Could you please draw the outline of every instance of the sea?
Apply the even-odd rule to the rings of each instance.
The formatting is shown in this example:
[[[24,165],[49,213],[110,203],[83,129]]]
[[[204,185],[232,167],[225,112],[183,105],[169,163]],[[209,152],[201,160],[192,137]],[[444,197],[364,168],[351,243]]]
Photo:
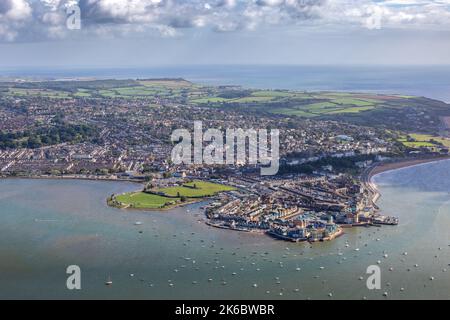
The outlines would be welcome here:
[[[106,199],[109,195],[141,189],[141,185],[132,183],[76,180],[0,179],[0,299],[268,299],[450,299],[450,161],[440,161],[380,173],[373,178],[382,195],[378,203],[383,213],[399,217],[399,226],[347,228],[344,235],[333,241],[310,244],[279,241],[264,235],[218,229],[205,225],[201,203],[162,212],[121,210],[107,206]],[[183,77],[196,82],[208,84],[237,84],[249,87],[306,90],[334,90],[386,92],[421,95],[449,101],[450,72],[439,69],[385,69],[377,71],[369,68],[339,72],[324,68],[301,67],[256,71],[255,67],[233,68],[221,67],[213,70],[187,68],[176,71],[123,71],[122,77]],[[81,290],[69,290],[67,267],[76,265],[81,269]],[[367,282],[370,276],[366,271],[374,266],[380,269],[380,288],[369,289]],[[64,73],[65,77],[90,76],[90,71],[72,73]],[[111,74],[97,74],[96,77],[120,77],[110,69]],[[62,77],[54,72],[49,76]],[[113,285],[104,285],[110,279]]]
[[[103,68],[76,67],[58,68],[23,68],[0,68],[0,77],[34,77],[40,79],[67,79],[74,78],[121,79],[166,78],[184,78],[196,83],[208,85],[240,85],[247,88],[268,89],[281,89],[319,91],[342,91],[384,93],[423,96],[440,100],[450,103],[450,65],[422,66],[365,66],[361,65],[349,66],[343,66],[325,65],[321,66],[301,65],[204,65],[188,66],[179,65],[175,66],[132,67],[122,68],[115,67]]]

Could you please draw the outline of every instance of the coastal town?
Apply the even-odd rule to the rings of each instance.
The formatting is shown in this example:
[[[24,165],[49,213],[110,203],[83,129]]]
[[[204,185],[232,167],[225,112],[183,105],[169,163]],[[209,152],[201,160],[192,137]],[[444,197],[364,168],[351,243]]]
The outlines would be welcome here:
[[[438,117],[433,113],[425,116],[423,109],[410,107],[420,103],[411,97],[353,94],[342,98],[345,94],[249,90],[234,86],[210,87],[196,85],[182,79],[156,79],[139,81],[112,80],[99,81],[27,82],[1,83],[0,100],[0,177],[10,177],[111,180],[135,181],[144,186],[137,194],[109,196],[108,203],[116,207],[163,210],[210,198],[204,209],[207,224],[215,227],[241,231],[263,233],[282,240],[315,242],[333,239],[343,234],[346,227],[396,225],[400,221],[396,217],[380,214],[375,202],[380,196],[370,180],[371,170],[378,165],[403,159],[416,160],[447,157],[450,142],[447,138],[446,117]],[[205,128],[277,128],[280,132],[280,168],[276,176],[260,176],[258,165],[238,164],[209,165],[203,164],[174,164],[170,157],[173,144],[169,138],[174,129],[192,130],[194,121],[202,121]],[[409,116],[389,127],[360,124],[354,117],[378,106],[374,101],[396,104],[407,103]],[[304,104],[304,111],[312,115],[286,114],[278,105],[291,105],[295,102]],[[426,133],[414,134],[399,130],[420,125]],[[328,112],[341,116],[352,114],[347,120],[331,120]],[[432,99],[429,110],[442,107]],[[217,191],[210,193],[204,191],[209,188]],[[202,189],[202,183],[211,183]]]
[[[229,183],[240,190],[222,194],[206,208],[206,214],[208,218],[208,224],[217,227],[249,232],[263,232],[276,238],[295,242],[302,241],[313,242],[331,240],[343,234],[343,229],[349,227],[365,226],[398,225],[398,218],[380,215],[376,206],[372,201],[378,195],[365,186],[344,175],[337,175],[332,177],[318,174],[313,176],[300,176],[293,178],[268,179],[248,178],[232,178]]]

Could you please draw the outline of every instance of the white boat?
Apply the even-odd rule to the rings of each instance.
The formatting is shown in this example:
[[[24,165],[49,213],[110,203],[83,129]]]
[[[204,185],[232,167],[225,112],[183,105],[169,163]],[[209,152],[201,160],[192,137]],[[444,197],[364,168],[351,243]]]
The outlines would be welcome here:
[[[113,283],[110,277],[108,277],[108,279],[105,283],[105,285],[109,286],[113,284]]]
[[[142,222],[138,221],[137,221],[133,224],[137,226],[142,225]]]

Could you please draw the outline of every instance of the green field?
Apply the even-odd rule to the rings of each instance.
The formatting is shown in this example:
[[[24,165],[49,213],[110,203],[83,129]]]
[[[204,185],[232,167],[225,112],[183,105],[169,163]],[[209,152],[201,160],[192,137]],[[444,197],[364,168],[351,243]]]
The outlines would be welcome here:
[[[407,147],[414,148],[426,147],[432,149],[434,152],[438,149],[443,147],[450,148],[450,140],[448,139],[437,136],[425,134],[417,134],[411,133],[406,136],[402,136],[397,140]]]
[[[89,90],[82,89],[78,89],[76,93],[73,94],[74,97],[91,97],[91,94]]]
[[[271,98],[278,97],[290,97],[295,96],[295,93],[290,92],[286,91],[277,91],[267,90],[263,90],[261,91],[256,91],[252,93],[252,96],[257,97],[273,97]]]
[[[190,88],[195,86],[190,82],[182,79],[156,79],[154,80],[143,80],[137,81],[142,85],[148,87],[170,88],[173,89]]]
[[[211,93],[207,96],[191,96],[190,102],[196,104],[203,104],[212,107],[225,107],[229,104],[241,104],[244,108],[247,104],[256,110],[260,110],[276,114],[281,114],[289,116],[297,116],[309,118],[342,114],[356,114],[365,112],[374,109],[379,105],[384,102],[383,98],[376,95],[351,93],[339,93],[325,92],[311,93],[296,91],[268,90],[253,90],[250,92],[241,91],[244,96],[235,98],[225,98],[220,96],[220,91],[213,94]]]
[[[376,107],[370,102],[366,102],[361,100],[344,98],[346,99],[339,98],[341,99],[336,99],[309,104],[288,108],[279,108],[270,111],[273,113],[288,115],[293,115],[305,117],[315,117],[325,115],[339,114],[352,113],[357,113],[370,110]],[[342,102],[347,102],[349,105],[343,105]]]
[[[271,113],[280,114],[291,116],[297,116],[309,118],[317,116],[315,114],[296,108],[277,108],[279,109],[271,110]]]
[[[15,88],[11,88],[13,89],[9,89],[9,94],[13,95],[14,96],[38,96],[52,98],[68,98],[69,94],[65,92],[45,89],[29,89]]]
[[[329,112],[328,114],[349,113],[358,113],[364,111],[368,111],[374,109],[374,106],[367,106],[365,107],[357,107],[340,109]]]
[[[187,202],[191,201],[195,198],[199,198],[212,196],[220,192],[235,190],[233,187],[215,183],[196,180],[181,186],[164,188],[155,190],[153,192],[163,192],[166,196],[142,192],[141,191],[122,194],[115,197],[115,200],[120,203],[120,207],[126,207],[138,209],[156,209],[169,208],[181,202],[181,197],[185,197]]]
[[[119,203],[120,202],[125,205],[129,205],[131,208],[144,209],[146,208],[151,209],[155,209],[162,208],[167,205],[176,203],[180,199],[169,198],[157,195],[140,192],[135,192],[133,193],[127,193],[117,196],[116,199]]]
[[[229,99],[218,97],[204,97],[200,98],[191,100],[192,103],[204,104],[211,103],[218,103],[225,102],[229,102],[233,99]]]
[[[370,106],[376,103],[380,101],[372,100],[373,99],[367,100],[369,99],[364,100],[351,98],[339,98],[337,99],[332,99],[333,103],[343,105],[365,106]]]
[[[23,82],[18,83],[8,82],[0,82],[0,97],[40,98],[67,99],[137,99],[147,102],[151,106],[167,107],[178,106],[231,109],[235,111],[279,115],[286,117],[298,117],[316,120],[326,120],[339,121],[352,124],[396,130],[400,132],[419,132],[439,136],[441,117],[450,117],[450,110],[447,103],[421,97],[403,95],[354,92],[340,92],[322,91],[310,92],[290,90],[251,89],[234,85],[210,86],[195,84],[179,79],[103,80]],[[432,144],[448,146],[449,141],[434,139],[438,144],[428,141],[430,139],[409,139],[404,146],[428,146]]]
[[[233,102],[239,103],[256,102],[265,102],[273,100],[274,97],[270,96],[248,96],[250,97],[246,97],[230,100]]]
[[[182,196],[189,198],[192,197],[198,198],[199,197],[203,197],[212,196],[220,192],[235,190],[235,188],[228,186],[220,184],[202,181],[192,181],[194,182],[187,183],[182,186],[173,187],[158,189],[157,192],[163,192],[165,195],[173,197]]]

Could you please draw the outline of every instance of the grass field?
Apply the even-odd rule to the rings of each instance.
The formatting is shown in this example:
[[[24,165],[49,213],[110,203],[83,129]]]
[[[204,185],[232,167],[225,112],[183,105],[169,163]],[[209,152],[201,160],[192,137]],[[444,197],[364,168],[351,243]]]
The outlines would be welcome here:
[[[170,207],[180,202],[182,197],[186,197],[188,202],[194,198],[199,198],[212,196],[220,192],[235,190],[233,187],[215,183],[202,181],[194,181],[183,185],[185,186],[163,188],[155,191],[162,192],[168,196],[159,195],[141,192],[134,192],[122,194],[115,197],[115,200],[126,206],[137,209],[161,209],[165,207]]]
[[[277,109],[271,110],[271,112],[276,114],[291,115],[304,117],[308,118],[313,117],[317,116],[316,115],[307,111],[298,109],[299,108],[279,108]]]
[[[260,95],[262,96],[257,95],[253,95],[251,96],[239,98],[235,98],[229,99],[231,98],[213,97],[207,97],[197,98],[190,101],[193,103],[203,104],[208,103],[247,103],[266,102],[270,101],[275,97]]]
[[[272,110],[273,113],[288,115],[293,115],[305,117],[315,117],[325,115],[339,114],[352,113],[357,113],[370,110],[375,108],[372,102],[364,101],[356,99],[344,98],[340,98],[338,99],[334,99],[327,101],[318,102],[289,108],[280,108]],[[345,102],[349,104],[347,105],[341,104]]]
[[[76,93],[73,94],[73,96],[78,97],[91,97],[91,94],[89,90],[82,89],[78,89]]]
[[[169,198],[157,195],[140,192],[135,192],[133,193],[127,193],[117,196],[116,199],[118,201],[133,208],[142,209],[148,208],[149,209],[156,209],[161,208],[169,204],[173,204],[180,199]]]
[[[157,79],[153,80],[143,80],[139,81],[140,84],[147,87],[159,87],[176,89],[193,87],[192,83],[188,81],[180,79],[166,79],[168,80],[160,79]]]
[[[261,91],[256,91],[252,93],[252,96],[257,97],[290,97],[295,95],[295,93],[284,91],[275,91],[267,90],[263,90]]]
[[[434,150],[443,147],[450,148],[450,140],[441,137],[425,134],[415,134],[413,133],[407,136],[403,136],[398,139],[399,143],[400,142],[404,145],[411,148],[416,148],[425,147],[430,148]],[[408,137],[412,139],[407,139]]]
[[[68,92],[59,91],[44,89],[27,89],[17,88],[13,88],[9,90],[9,94],[15,96],[39,96],[51,98],[68,98],[69,96]]]
[[[228,186],[209,182],[201,181],[194,181],[178,187],[172,187],[160,189],[158,191],[172,197],[180,196],[188,197],[186,198],[193,197],[203,197],[212,196],[220,192],[235,190],[235,188]],[[195,184],[196,188],[193,188]]]
[[[346,113],[359,113],[359,112],[371,110],[375,108],[374,106],[367,106],[363,107],[359,107],[347,108],[331,111],[330,110],[329,114]]]
[[[233,103],[238,103],[244,106],[247,105],[258,108],[275,114],[292,115],[310,118],[338,114],[355,114],[371,110],[383,102],[382,98],[375,95],[366,94],[366,95],[350,93],[333,93],[329,92],[321,93],[311,93],[291,91],[267,90],[255,90],[248,96],[237,98],[223,98],[215,94],[211,94],[207,96],[191,96],[190,102],[196,104],[207,104],[214,107],[221,107]]]
[[[365,100],[350,98],[339,98],[337,99],[332,99],[333,103],[338,104],[345,105],[364,106],[368,106],[372,105],[378,101],[372,100]]]
[[[209,103],[216,103],[225,102],[229,102],[233,99],[229,99],[218,97],[201,97],[203,98],[199,98],[191,100],[192,103],[204,104]]]

